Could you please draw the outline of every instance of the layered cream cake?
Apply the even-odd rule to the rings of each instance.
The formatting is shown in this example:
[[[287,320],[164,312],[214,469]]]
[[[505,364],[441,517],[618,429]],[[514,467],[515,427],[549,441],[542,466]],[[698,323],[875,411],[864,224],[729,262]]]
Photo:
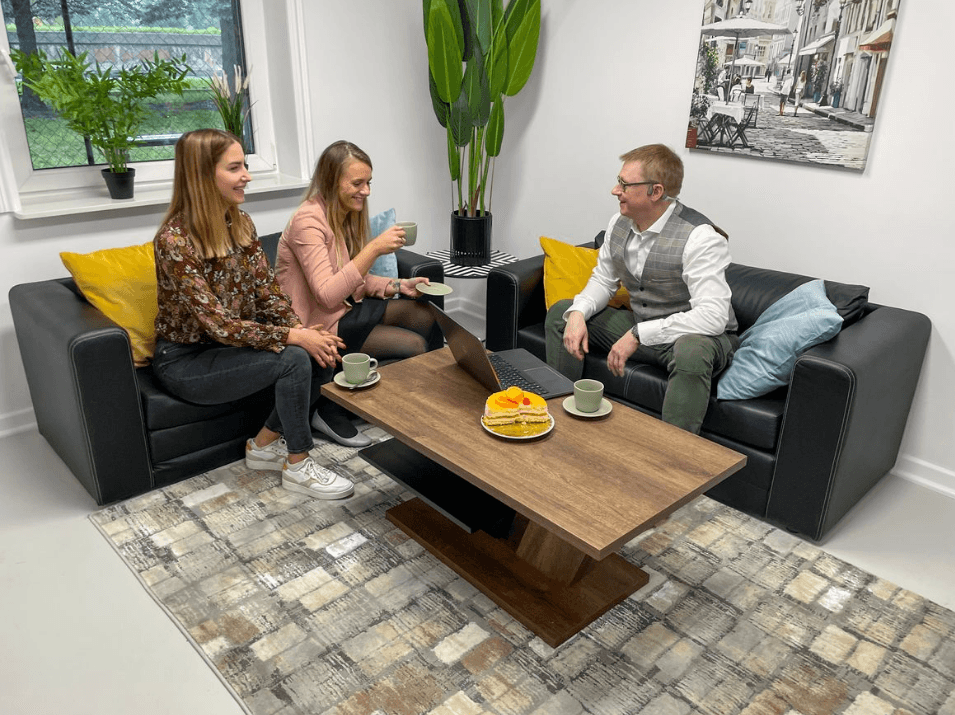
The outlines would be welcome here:
[[[534,393],[526,392],[515,386],[503,391],[492,394],[486,401],[483,422],[489,427],[493,427],[516,424],[549,424],[551,419],[548,410],[546,401],[540,396]]]

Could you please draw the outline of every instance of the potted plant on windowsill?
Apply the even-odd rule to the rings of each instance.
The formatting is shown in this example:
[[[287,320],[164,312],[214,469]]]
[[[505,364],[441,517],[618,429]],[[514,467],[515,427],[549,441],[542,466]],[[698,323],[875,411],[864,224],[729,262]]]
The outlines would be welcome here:
[[[101,67],[98,62],[91,68],[85,52],[77,56],[64,49],[58,57],[50,57],[43,51],[27,54],[15,49],[10,52],[25,85],[64,119],[71,130],[89,138],[91,144],[101,152],[109,167],[102,171],[112,198],[132,198],[134,169],[128,167],[130,149],[136,145],[135,138],[152,111],[147,103],[161,94],[170,93],[181,96],[186,85],[184,79],[189,71],[185,57],[160,60],[157,53],[152,60],[145,59],[135,66],[118,70]]]
[[[434,111],[447,136],[449,172],[458,198],[452,198],[451,239],[451,262],[460,265],[482,265],[490,260],[491,204],[491,185],[493,181],[493,161],[501,151],[504,129],[503,97],[516,95],[525,85],[533,70],[539,38],[541,6],[540,0],[511,0],[505,8],[502,0],[423,0],[424,28],[428,51],[430,92]]]

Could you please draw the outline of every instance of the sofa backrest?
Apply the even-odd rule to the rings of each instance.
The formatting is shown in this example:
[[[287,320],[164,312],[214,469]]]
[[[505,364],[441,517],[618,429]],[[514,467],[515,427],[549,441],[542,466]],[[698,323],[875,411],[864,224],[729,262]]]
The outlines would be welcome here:
[[[261,244],[264,251],[274,269],[276,260],[278,243],[281,236],[281,232],[257,236]]]

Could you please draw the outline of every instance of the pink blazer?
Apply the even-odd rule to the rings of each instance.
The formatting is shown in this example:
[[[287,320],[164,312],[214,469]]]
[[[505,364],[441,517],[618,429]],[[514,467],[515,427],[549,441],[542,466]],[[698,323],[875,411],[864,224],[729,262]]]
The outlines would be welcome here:
[[[338,322],[348,309],[345,299],[350,296],[356,301],[368,296],[383,298],[390,279],[372,275],[362,276],[348,256],[344,242],[334,235],[327,221],[325,201],[317,196],[301,205],[289,221],[280,239],[277,252],[276,271],[278,282],[291,299],[293,309],[307,328],[321,324],[326,330],[337,334]]]

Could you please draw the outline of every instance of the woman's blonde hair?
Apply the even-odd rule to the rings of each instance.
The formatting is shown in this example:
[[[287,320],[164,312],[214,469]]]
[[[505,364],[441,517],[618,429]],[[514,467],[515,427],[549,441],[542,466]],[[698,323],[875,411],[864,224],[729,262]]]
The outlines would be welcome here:
[[[216,167],[223,154],[235,143],[242,144],[235,135],[223,130],[209,128],[185,132],[176,143],[172,200],[163,220],[157,236],[174,217],[181,216],[183,227],[201,258],[224,257],[234,251],[248,246],[252,241],[252,223],[235,205],[225,200],[216,184]]]
[[[318,161],[305,197],[306,202],[320,195],[326,204],[326,215],[333,234],[344,242],[349,258],[353,258],[363,247],[368,240],[370,232],[367,201],[360,212],[349,211],[341,205],[339,191],[339,183],[346,167],[351,161],[358,161],[373,169],[371,161],[365,152],[350,142],[340,140],[325,148]]]

